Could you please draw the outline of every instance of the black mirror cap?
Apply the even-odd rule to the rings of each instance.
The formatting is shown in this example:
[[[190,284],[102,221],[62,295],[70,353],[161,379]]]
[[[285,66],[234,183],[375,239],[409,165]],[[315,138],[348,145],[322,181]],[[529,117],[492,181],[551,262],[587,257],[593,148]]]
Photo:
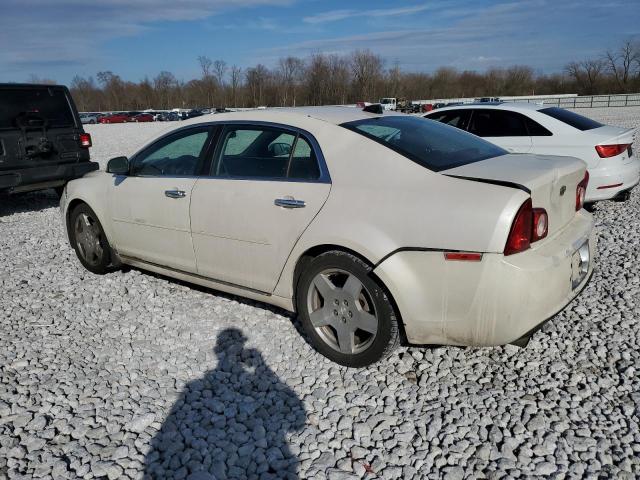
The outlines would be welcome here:
[[[125,156],[120,156],[110,159],[108,162],[106,171],[109,173],[119,175],[127,175],[129,172],[129,159]]]

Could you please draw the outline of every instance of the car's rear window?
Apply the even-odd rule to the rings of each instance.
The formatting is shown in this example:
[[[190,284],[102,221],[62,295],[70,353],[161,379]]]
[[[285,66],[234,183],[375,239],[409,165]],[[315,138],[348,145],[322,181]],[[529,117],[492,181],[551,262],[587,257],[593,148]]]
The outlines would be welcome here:
[[[394,116],[384,116],[344,123],[342,126],[384,145],[427,168],[434,171],[440,171],[503,155],[508,153],[503,149],[457,128],[419,117],[392,115]]]
[[[579,130],[584,131],[602,127],[603,124],[568,110],[556,107],[549,107],[538,110],[541,112]]]
[[[21,119],[28,115],[31,119],[44,120],[49,127],[67,127],[75,125],[74,117],[64,90],[59,88],[43,88],[0,88],[0,128],[5,129],[18,127]]]

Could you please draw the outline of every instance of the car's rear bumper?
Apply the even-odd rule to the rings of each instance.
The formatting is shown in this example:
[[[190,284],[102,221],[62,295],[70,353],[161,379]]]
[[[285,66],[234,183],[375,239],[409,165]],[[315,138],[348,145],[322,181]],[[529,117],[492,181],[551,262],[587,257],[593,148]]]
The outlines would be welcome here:
[[[79,178],[89,172],[98,170],[99,166],[97,162],[80,162],[82,163],[65,164],[4,171],[0,171],[0,190],[7,190],[11,192],[20,192],[31,191],[59,186],[73,179]]]
[[[408,342],[416,344],[443,344],[484,346],[506,344],[515,341],[561,310],[584,288],[593,270],[593,257],[595,250],[595,237],[592,216],[583,209],[572,222],[552,237],[524,252],[506,257],[501,254],[484,254],[480,262],[458,261],[446,261],[442,251],[399,251],[382,262],[373,272],[385,283],[396,303],[404,324]],[[582,245],[591,255],[582,275],[577,277],[576,254]],[[577,280],[572,286],[572,275]]]
[[[589,169],[590,177],[585,200],[587,202],[592,202],[613,199],[623,192],[629,191],[637,185],[640,181],[640,159],[633,157],[633,161],[613,168],[605,168]],[[603,159],[600,164],[605,163],[606,159]]]

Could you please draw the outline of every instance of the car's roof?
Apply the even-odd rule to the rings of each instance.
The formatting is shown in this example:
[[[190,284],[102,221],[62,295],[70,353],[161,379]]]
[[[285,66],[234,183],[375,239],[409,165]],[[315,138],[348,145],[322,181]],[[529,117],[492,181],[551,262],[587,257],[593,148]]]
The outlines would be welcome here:
[[[246,120],[270,122],[278,123],[279,122],[295,122],[296,117],[309,117],[318,120],[337,125],[347,122],[379,117],[381,115],[363,111],[361,108],[345,106],[328,106],[326,107],[289,107],[245,110],[241,111],[224,113],[208,114],[185,121],[185,125],[211,122],[213,121]],[[400,115],[393,112],[385,112],[384,115]]]
[[[484,108],[517,111],[536,111],[549,106],[547,105],[535,103],[519,102],[479,102],[475,103],[470,103],[444,107],[434,110],[428,113],[450,110],[468,109],[469,108],[480,109]]]

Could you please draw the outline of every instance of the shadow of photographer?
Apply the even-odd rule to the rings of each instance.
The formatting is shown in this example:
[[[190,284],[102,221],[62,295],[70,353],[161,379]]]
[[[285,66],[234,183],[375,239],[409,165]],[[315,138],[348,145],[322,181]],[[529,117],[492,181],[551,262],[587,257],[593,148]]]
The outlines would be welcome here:
[[[289,387],[282,383],[274,372],[266,365],[260,352],[245,346],[247,339],[237,328],[227,328],[219,334],[214,351],[218,358],[217,366],[201,378],[188,383],[155,437],[145,461],[145,479],[186,479],[192,480],[253,479],[296,479],[298,459],[291,453],[286,435],[304,428],[306,416],[304,404]]]

